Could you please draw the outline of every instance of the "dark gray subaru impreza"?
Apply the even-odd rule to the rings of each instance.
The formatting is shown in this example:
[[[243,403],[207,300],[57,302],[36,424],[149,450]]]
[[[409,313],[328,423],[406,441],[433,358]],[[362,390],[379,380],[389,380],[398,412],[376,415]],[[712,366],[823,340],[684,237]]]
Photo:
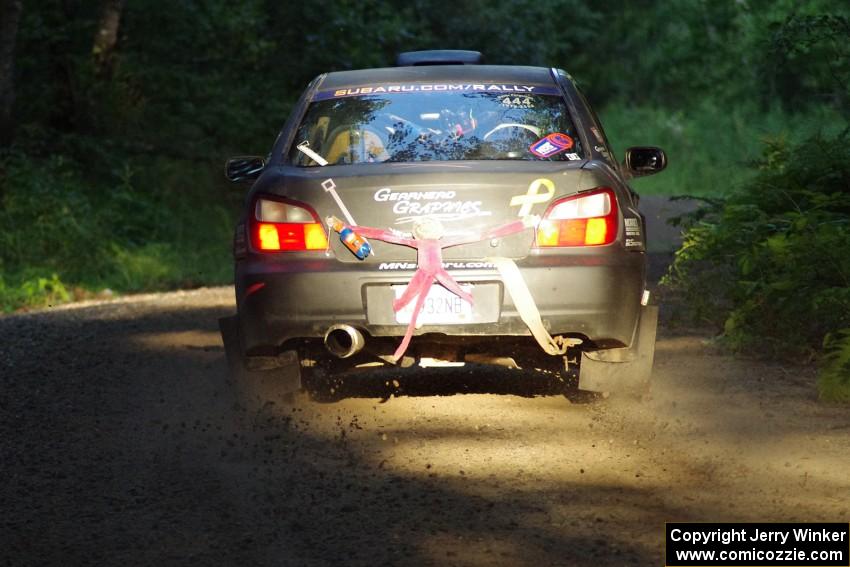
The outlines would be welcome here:
[[[334,374],[381,365],[409,366],[426,361],[491,363],[552,371],[564,378],[565,391],[642,392],[648,387],[654,349],[657,314],[646,290],[646,233],[636,194],[628,185],[629,178],[659,172],[667,165],[664,151],[654,147],[630,147],[622,164],[615,160],[599,120],[567,72],[553,68],[483,65],[476,51],[427,51],[400,54],[396,67],[321,74],[307,87],[267,158],[238,157],[228,161],[225,174],[233,181],[253,180],[234,238],[236,315],[219,321],[234,380],[256,396],[273,397],[295,392],[310,373]]]

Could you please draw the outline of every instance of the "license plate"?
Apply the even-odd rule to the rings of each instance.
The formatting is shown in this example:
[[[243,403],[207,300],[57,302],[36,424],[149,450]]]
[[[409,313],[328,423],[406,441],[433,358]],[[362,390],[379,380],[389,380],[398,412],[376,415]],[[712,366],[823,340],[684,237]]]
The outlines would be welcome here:
[[[417,325],[422,324],[460,324],[472,322],[473,317],[472,304],[459,297],[439,284],[435,283],[431,287],[417,319]],[[396,322],[400,324],[409,324],[416,302],[415,297],[406,307],[395,314]],[[400,298],[407,286],[401,285],[392,286],[396,300]],[[460,287],[466,292],[471,294],[473,286],[469,284],[464,284]]]

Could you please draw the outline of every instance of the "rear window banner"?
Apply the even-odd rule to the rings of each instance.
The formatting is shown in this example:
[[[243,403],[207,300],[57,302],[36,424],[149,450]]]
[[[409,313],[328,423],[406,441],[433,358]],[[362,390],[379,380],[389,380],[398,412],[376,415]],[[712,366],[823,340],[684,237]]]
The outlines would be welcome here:
[[[440,92],[475,92],[506,93],[522,95],[559,95],[558,88],[550,85],[522,85],[494,83],[465,84],[459,83],[439,83],[437,84],[383,84],[341,88],[318,91],[313,97],[313,101],[317,101],[356,96],[409,93]]]

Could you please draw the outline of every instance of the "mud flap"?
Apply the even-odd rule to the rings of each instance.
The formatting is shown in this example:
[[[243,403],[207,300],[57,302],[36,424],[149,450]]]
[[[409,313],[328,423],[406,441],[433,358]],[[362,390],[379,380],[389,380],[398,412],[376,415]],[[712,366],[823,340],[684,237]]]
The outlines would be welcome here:
[[[277,398],[296,392],[302,388],[300,361],[297,352],[293,350],[282,351],[275,357],[245,357],[240,337],[238,315],[218,319],[219,326],[224,346],[231,380],[238,391],[252,398],[273,401]]]
[[[595,392],[643,394],[648,390],[651,375],[655,349],[658,313],[658,306],[643,306],[635,339],[631,347],[582,353],[582,357],[579,370],[579,389]]]

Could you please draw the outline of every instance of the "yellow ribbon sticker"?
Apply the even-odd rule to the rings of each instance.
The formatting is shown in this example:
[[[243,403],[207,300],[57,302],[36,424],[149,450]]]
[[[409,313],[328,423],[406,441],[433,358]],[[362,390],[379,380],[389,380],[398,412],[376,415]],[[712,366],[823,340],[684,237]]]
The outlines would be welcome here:
[[[510,207],[522,205],[517,216],[524,217],[528,215],[535,204],[548,202],[553,196],[555,191],[555,185],[550,179],[543,178],[532,181],[526,194],[522,195],[512,196],[510,203]],[[540,186],[546,187],[546,193],[539,193]]]

